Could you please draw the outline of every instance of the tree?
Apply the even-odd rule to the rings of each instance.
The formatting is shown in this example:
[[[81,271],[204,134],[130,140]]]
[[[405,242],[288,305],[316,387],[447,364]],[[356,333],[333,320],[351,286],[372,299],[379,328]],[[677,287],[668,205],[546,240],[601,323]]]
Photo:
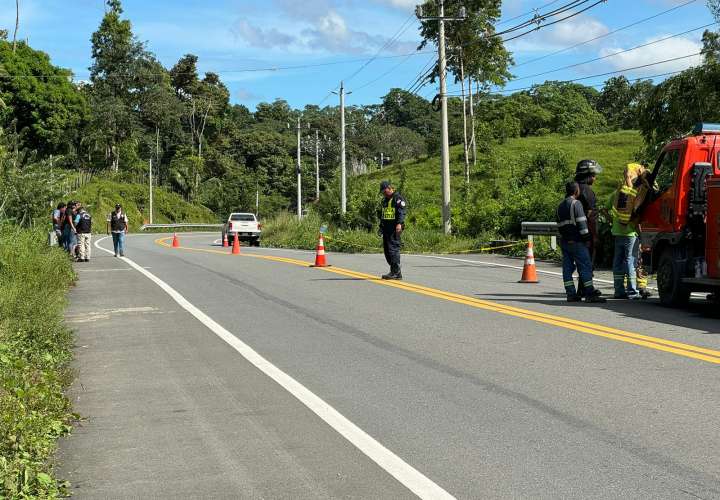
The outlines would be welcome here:
[[[96,135],[103,143],[108,164],[113,170],[118,171],[120,162],[119,146],[132,137],[138,127],[138,119],[136,115],[138,90],[146,83],[140,78],[139,71],[142,62],[149,58],[144,46],[134,37],[130,21],[121,19],[122,9],[120,0],[107,0],[108,11],[105,15],[98,30],[91,36],[93,61],[90,77],[92,85],[91,102],[94,113],[92,127]]]
[[[79,141],[79,130],[83,127],[88,115],[87,103],[82,94],[71,82],[72,75],[70,71],[52,65],[47,54],[32,49],[24,43],[18,44],[17,51],[13,54],[11,42],[0,40],[0,99],[5,105],[5,110],[0,109],[0,119],[15,123],[16,130],[21,134],[22,144],[19,146],[35,150],[42,156],[66,154],[72,152]]]

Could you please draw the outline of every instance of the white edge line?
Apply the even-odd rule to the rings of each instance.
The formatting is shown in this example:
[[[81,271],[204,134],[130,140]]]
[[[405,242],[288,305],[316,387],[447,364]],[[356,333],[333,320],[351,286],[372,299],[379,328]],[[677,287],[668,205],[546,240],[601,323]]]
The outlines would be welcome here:
[[[373,461],[421,499],[455,499],[452,495],[407,463],[365,432],[304,386],[263,357],[196,307],[165,282],[126,257],[119,257],[124,261],[159,286],[182,307],[233,348],[248,361],[281,386]],[[95,241],[95,247],[112,255],[113,252],[99,246],[99,243],[107,238],[107,236]]]

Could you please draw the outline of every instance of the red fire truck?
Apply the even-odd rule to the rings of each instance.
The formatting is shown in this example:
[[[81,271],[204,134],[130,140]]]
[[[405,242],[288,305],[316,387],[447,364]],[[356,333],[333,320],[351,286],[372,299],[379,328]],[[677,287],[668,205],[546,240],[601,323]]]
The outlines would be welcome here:
[[[688,303],[691,292],[708,292],[708,298],[717,301],[720,296],[720,124],[698,124],[690,135],[672,141],[664,147],[654,167],[651,179],[655,184],[655,189],[642,209],[640,224],[642,232],[641,240],[644,250],[648,251],[653,272],[657,272],[658,289],[661,303],[667,306],[682,306]]]

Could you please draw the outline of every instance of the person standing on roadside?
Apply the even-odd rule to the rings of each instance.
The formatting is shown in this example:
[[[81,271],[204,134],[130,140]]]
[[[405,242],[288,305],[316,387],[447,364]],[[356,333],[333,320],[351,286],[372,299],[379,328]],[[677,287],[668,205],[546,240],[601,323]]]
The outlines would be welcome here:
[[[65,224],[63,233],[65,240],[65,248],[73,259],[76,257],[77,237],[77,231],[75,226],[77,213],[77,202],[72,201],[67,204],[65,215]]]
[[[580,195],[580,188],[577,182],[568,182],[565,187],[566,197],[559,205],[557,211],[557,223],[561,238],[562,261],[564,286],[568,302],[580,302],[584,297],[586,302],[593,303],[605,303],[605,299],[599,296],[599,291],[594,288],[591,259],[589,250],[591,235],[587,225],[587,220],[582,205],[578,199]],[[583,289],[582,296],[578,293],[573,278],[574,269],[577,269]]]
[[[78,211],[78,222],[76,226],[78,241],[78,262],[89,262],[91,254],[91,239],[92,217],[81,204]]]
[[[66,208],[66,204],[61,202],[53,212],[52,215],[52,220],[53,230],[57,239],[57,243],[59,247],[64,247],[63,237],[62,230],[63,223],[63,219],[65,215]]]
[[[128,231],[128,219],[125,213],[123,212],[121,204],[116,204],[115,211],[110,214],[107,220],[107,233],[112,235],[114,251],[115,257],[124,256],[124,247],[125,237]]]
[[[390,272],[382,276],[382,279],[391,280],[396,279],[401,281],[402,277],[400,262],[401,236],[404,229],[404,225],[406,213],[406,202],[402,196],[396,192],[389,181],[382,181],[380,187],[380,191],[384,196],[382,207],[380,226],[380,233],[383,238],[383,245],[385,257],[387,262],[390,267]]]
[[[576,167],[575,180],[578,184],[580,189],[580,194],[577,199],[582,205],[585,214],[587,218],[587,225],[591,236],[589,250],[591,258],[591,263],[594,267],[597,249],[599,242],[597,198],[592,186],[596,180],[598,174],[602,173],[602,167],[596,160],[590,159],[586,159],[579,161]],[[584,293],[582,280],[578,280],[578,295],[583,296]]]

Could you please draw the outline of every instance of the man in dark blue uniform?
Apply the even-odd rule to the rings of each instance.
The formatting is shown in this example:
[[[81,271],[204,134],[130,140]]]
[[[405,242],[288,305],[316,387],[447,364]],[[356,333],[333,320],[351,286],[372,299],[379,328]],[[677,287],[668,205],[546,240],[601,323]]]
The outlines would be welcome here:
[[[557,211],[557,223],[561,238],[561,247],[563,259],[563,278],[568,302],[579,302],[584,297],[586,302],[597,303],[605,303],[605,299],[599,296],[598,291],[594,288],[591,258],[589,250],[591,243],[592,236],[588,227],[587,218],[579,199],[581,192],[577,182],[568,182],[566,186],[566,198],[559,205]],[[580,278],[580,282],[583,286],[582,290],[579,295],[573,280],[573,273],[577,269]]]
[[[385,257],[387,262],[390,267],[390,272],[382,276],[382,279],[393,279],[402,280],[400,261],[401,235],[404,229],[404,225],[406,213],[406,202],[402,196],[396,192],[389,181],[383,181],[380,186],[380,191],[384,196],[382,207],[380,225],[380,232],[383,238],[383,245]]]

